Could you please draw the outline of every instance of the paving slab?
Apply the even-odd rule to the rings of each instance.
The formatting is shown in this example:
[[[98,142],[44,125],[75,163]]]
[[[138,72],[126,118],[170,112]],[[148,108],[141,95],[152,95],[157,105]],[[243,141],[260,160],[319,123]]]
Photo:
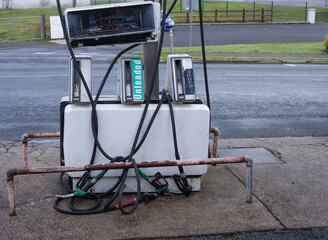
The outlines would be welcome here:
[[[267,148],[271,151],[276,153],[285,164],[273,164],[269,166],[257,165],[254,170],[253,181],[254,179],[254,196],[263,203],[283,226],[288,229],[294,229],[316,227],[324,227],[328,226],[328,220],[327,216],[328,208],[328,190],[327,186],[328,178],[328,149],[325,145],[328,141],[327,137],[317,138],[307,137],[309,138],[286,138],[254,139],[244,139],[234,140],[232,145],[230,140],[223,140],[219,141],[220,147],[226,146],[251,147],[255,146]],[[229,165],[228,168],[238,177],[244,181],[243,170],[240,166],[235,166]]]
[[[130,215],[125,215],[118,211],[86,216],[75,216],[62,214],[53,209],[54,194],[64,193],[58,182],[58,174],[51,174],[20,176],[15,176],[15,189],[17,216],[9,217],[5,173],[8,168],[22,167],[21,143],[17,142],[0,142],[0,149],[0,239],[123,239],[173,237],[185,237],[253,232],[283,229],[306,228],[322,226],[327,226],[328,221],[325,214],[328,210],[327,201],[328,191],[324,183],[328,181],[326,172],[327,167],[328,147],[324,146],[328,142],[327,138],[285,138],[263,139],[227,139],[219,140],[219,148],[255,148],[259,147],[268,149],[284,162],[283,164],[267,164],[254,166],[254,192],[253,203],[249,204],[245,203],[246,191],[245,184],[246,169],[244,164],[210,166],[207,174],[202,177],[202,189],[187,198],[182,195],[160,197],[153,201],[140,204],[135,212]],[[30,166],[47,166],[59,164],[59,141],[32,141],[29,145],[29,156]]]

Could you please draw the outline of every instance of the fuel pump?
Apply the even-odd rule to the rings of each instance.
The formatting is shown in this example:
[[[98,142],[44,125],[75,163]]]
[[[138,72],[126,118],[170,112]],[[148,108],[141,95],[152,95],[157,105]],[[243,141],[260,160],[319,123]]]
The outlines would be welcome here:
[[[154,198],[159,194],[168,193],[182,193],[187,196],[193,191],[201,191],[201,176],[207,172],[207,165],[168,167],[137,169],[136,161],[161,161],[173,159],[207,158],[208,151],[210,112],[208,107],[200,101],[196,101],[195,81],[191,57],[185,54],[169,55],[167,59],[167,76],[164,90],[158,91],[158,68],[163,40],[165,17],[160,28],[160,4],[153,2],[134,2],[102,5],[70,9],[65,10],[65,25],[61,11],[59,0],[56,0],[61,19],[66,42],[71,55],[70,64],[70,95],[62,100],[61,142],[62,160],[65,166],[123,162],[132,162],[135,172],[129,173],[127,169],[123,170],[77,172],[68,172],[73,188],[65,187],[69,191],[68,195],[59,195],[54,207],[60,212],[75,214],[87,214],[101,212],[119,208],[123,213],[132,213],[140,201]],[[135,44],[120,52],[112,61],[95,96],[91,92],[92,81],[91,58],[86,56],[75,56],[72,47],[93,46],[107,44]],[[113,195],[102,210],[94,210],[99,206],[86,210],[63,211],[57,204],[65,197],[87,197],[98,199],[109,194]],[[117,96],[102,96],[101,93],[113,67],[118,60]],[[124,54],[141,43],[144,45],[144,59],[136,55]],[[135,200],[122,202],[122,192],[137,192]],[[109,207],[117,196],[119,204],[113,208]],[[123,206],[134,205],[129,211],[125,211]],[[164,0],[163,12],[166,12],[166,0]],[[167,14],[169,14],[176,2],[175,0]],[[156,191],[156,195],[148,194]],[[141,192],[148,193],[141,196]]]

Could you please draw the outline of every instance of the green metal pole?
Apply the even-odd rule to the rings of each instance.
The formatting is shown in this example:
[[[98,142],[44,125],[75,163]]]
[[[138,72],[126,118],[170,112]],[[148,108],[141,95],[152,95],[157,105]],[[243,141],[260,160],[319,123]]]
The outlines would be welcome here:
[[[305,3],[305,23],[307,20],[307,0]]]
[[[182,0],[180,0],[180,12],[182,12]]]
[[[255,20],[255,0],[253,3],[253,20]]]
[[[229,5],[228,1],[226,1],[226,14],[228,17],[228,5]]]

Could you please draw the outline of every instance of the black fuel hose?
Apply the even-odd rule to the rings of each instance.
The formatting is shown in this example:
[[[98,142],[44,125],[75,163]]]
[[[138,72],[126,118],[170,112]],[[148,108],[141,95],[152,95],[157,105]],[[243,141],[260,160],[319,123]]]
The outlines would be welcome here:
[[[198,0],[199,10],[200,31],[201,39],[202,56],[203,64],[204,77],[206,94],[207,105],[209,109],[210,111],[211,109],[210,96],[209,92],[209,88],[207,72],[206,54],[205,49],[204,30],[203,24],[202,5],[202,0]],[[210,116],[209,127],[211,126],[211,115]],[[211,110],[210,113],[211,114]]]
[[[119,190],[112,196],[116,196],[118,191],[118,204],[121,211],[126,214],[132,213],[136,208],[138,204],[140,196],[140,178],[135,161],[132,157],[140,147],[148,134],[151,125],[148,126],[146,132],[137,146],[139,136],[143,125],[150,101],[150,97],[153,90],[162,48],[164,33],[165,18],[163,18],[161,25],[161,36],[156,63],[148,95],[142,117],[140,121],[137,133],[132,147],[129,156],[120,159],[120,161],[124,161],[127,159],[130,163],[132,161],[137,181],[137,195],[135,203],[129,211],[124,211],[122,204],[122,194],[125,187],[124,183],[127,176],[128,170],[123,170],[122,174],[118,181],[113,188],[106,192],[107,193],[113,192],[117,186]],[[95,141],[91,162],[93,163],[95,157],[95,153],[97,148],[101,151],[104,156],[113,162],[114,158],[105,153],[101,147],[97,138],[98,135],[97,130],[97,124],[96,105],[103,87],[113,66],[118,58],[127,51],[137,46],[136,44],[122,51],[113,61],[105,75],[97,94],[95,101],[93,99],[90,90],[87,86],[85,79],[79,67],[71,45],[68,38],[68,34],[65,27],[61,9],[60,0],[56,0],[64,35],[70,54],[73,60],[73,63],[78,73],[85,88],[92,107],[92,120],[94,124],[92,128]],[[54,204],[55,209],[63,213],[76,214],[87,214],[98,213],[111,210],[114,210],[106,204],[107,208],[98,210],[96,210],[92,207],[84,210],[79,210],[73,206],[73,200],[71,200],[71,208],[76,211],[69,211],[58,208],[58,203],[63,199],[57,199]],[[64,184],[63,187],[70,192],[73,191]],[[93,197],[97,196],[96,199],[99,199],[97,194],[90,195],[88,192],[89,197]],[[165,0],[163,10],[166,11],[166,0]],[[62,178],[63,174],[60,176],[62,184],[63,183]],[[151,124],[155,117],[153,115]],[[171,11],[173,8],[171,5]],[[155,113],[156,115],[159,109]],[[175,0],[174,5],[177,1]]]

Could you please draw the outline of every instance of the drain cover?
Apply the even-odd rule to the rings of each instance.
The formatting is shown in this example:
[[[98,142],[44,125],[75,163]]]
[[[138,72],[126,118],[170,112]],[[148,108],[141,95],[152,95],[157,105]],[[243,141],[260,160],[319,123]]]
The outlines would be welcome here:
[[[221,157],[232,157],[247,156],[251,158],[253,160],[254,164],[282,164],[283,162],[276,157],[270,152],[267,149],[263,148],[232,148],[230,149],[218,149],[218,156]]]

